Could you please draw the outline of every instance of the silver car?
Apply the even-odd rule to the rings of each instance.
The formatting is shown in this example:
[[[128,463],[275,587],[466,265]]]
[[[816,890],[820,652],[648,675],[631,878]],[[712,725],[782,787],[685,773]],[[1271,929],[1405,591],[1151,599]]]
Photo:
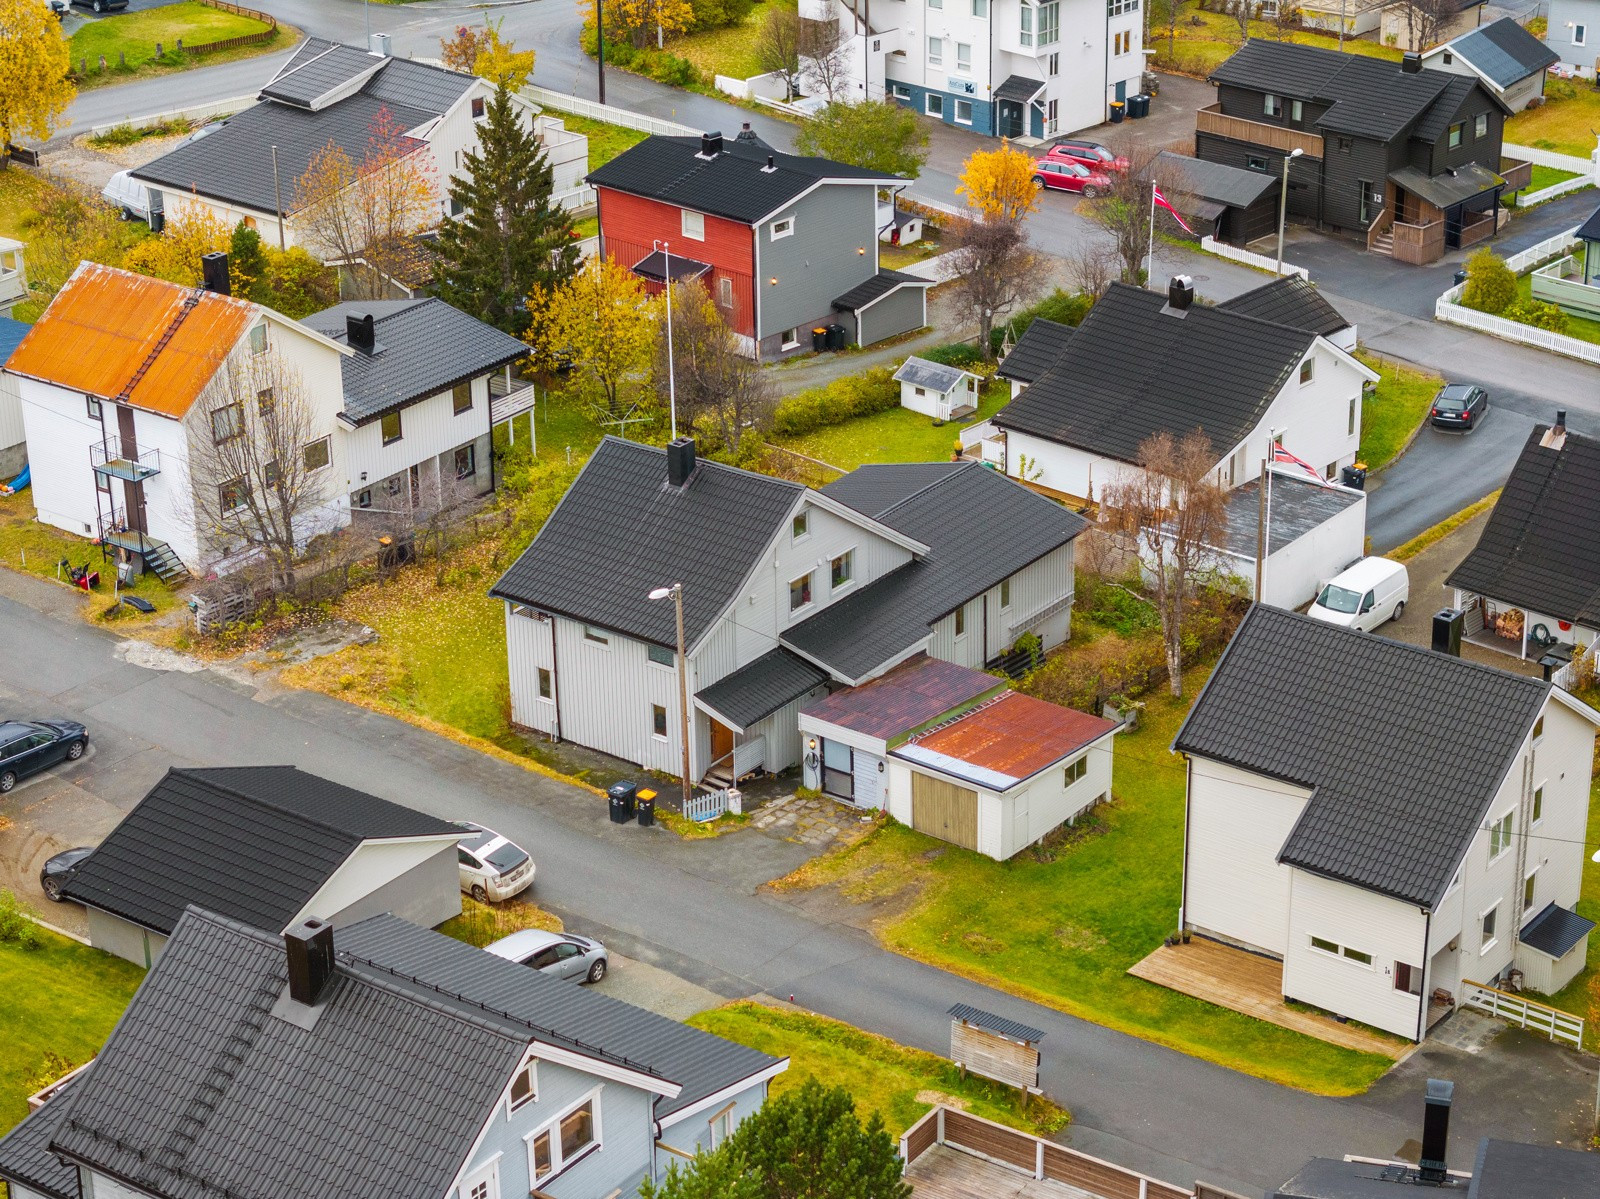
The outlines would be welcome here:
[[[558,977],[596,983],[605,977],[608,966],[607,952],[603,944],[595,940],[569,933],[560,933],[535,929],[526,929],[514,933],[485,947],[487,952]]]

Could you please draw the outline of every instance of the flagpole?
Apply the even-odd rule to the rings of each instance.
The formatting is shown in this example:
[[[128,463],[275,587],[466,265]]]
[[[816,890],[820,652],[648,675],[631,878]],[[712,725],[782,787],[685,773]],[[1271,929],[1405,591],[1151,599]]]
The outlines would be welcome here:
[[[1151,179],[1152,187],[1150,208],[1149,241],[1147,260],[1147,287],[1153,287],[1153,274],[1154,268],[1153,251],[1154,227],[1156,203],[1155,199],[1157,188],[1156,179]]]

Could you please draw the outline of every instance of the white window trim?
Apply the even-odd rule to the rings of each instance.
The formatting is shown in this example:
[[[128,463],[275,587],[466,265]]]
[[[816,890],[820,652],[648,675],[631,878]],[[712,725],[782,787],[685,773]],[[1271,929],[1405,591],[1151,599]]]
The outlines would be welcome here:
[[[610,636],[606,631],[588,623],[582,623],[581,628],[582,640],[589,645],[608,650],[611,648]],[[594,630],[594,636],[590,635],[590,629]]]
[[[709,1117],[708,1122],[708,1139],[709,1147],[714,1150],[724,1141],[730,1137],[734,1128],[733,1114],[737,1104],[735,1100],[728,1103]],[[727,1130],[718,1138],[718,1124],[724,1120],[727,1124]]]
[[[1376,955],[1336,941],[1330,938],[1309,934],[1307,944],[1311,951],[1325,957],[1333,958],[1365,971],[1373,972],[1376,968]],[[1347,955],[1350,950],[1367,955],[1370,960],[1365,963]],[[1321,940],[1337,946],[1336,950],[1325,949],[1315,944],[1315,940]]]
[[[796,213],[790,213],[773,221],[769,228],[769,236],[771,241],[775,241],[792,236],[795,231]],[[780,233],[779,229],[780,225],[787,226]]]
[[[968,635],[966,624],[966,604],[961,604],[952,613],[953,639],[959,641]]]
[[[1533,906],[1533,898],[1529,893],[1528,883],[1534,883],[1533,894],[1537,895],[1537,887],[1536,878],[1542,866],[1535,866],[1524,876],[1522,897],[1525,901],[1524,906],[1525,910],[1531,910]]]
[[[586,1093],[549,1120],[524,1135],[530,1187],[538,1187],[557,1177],[571,1165],[603,1149],[603,1132],[601,1094],[604,1088],[602,1083]],[[592,1142],[569,1163],[561,1158],[559,1126],[563,1119],[591,1101],[593,1105],[594,1135]],[[542,1178],[535,1178],[533,1151],[534,1140],[542,1133],[550,1133],[551,1171]],[[463,1190],[463,1199],[467,1196]]]
[[[799,332],[798,327],[789,329],[783,331],[781,335],[781,350],[787,350],[796,348],[800,345]]]
[[[680,210],[680,230],[683,236],[692,240],[705,242],[704,214],[686,208]],[[697,229],[691,230],[691,216]]]
[[[973,125],[972,105],[971,101],[956,97],[952,117],[954,123],[969,126]],[[967,104],[967,116],[964,120],[960,114],[961,104]]]
[[[942,120],[944,116],[943,105],[944,97],[942,93],[930,92],[925,95],[925,115],[936,116]]]
[[[1490,854],[1488,859],[1490,863],[1496,862],[1508,852],[1515,834],[1514,827],[1514,822],[1498,852],[1493,848],[1497,829],[1509,818],[1514,816],[1515,807],[1508,809],[1492,820],[1489,826],[1489,844]]]
[[[1487,953],[1497,945],[1500,938],[1498,916],[1497,916],[1495,933],[1491,938],[1480,945],[1480,956]],[[1479,932],[1481,937],[1484,917],[1497,910],[1501,905],[1501,901],[1497,899],[1494,903],[1480,911],[1478,915]]]
[[[460,1199],[471,1199],[473,1189],[476,1184],[485,1180],[489,1182],[488,1199],[500,1199],[500,1184],[498,1168],[502,1153],[497,1153],[471,1174],[462,1179],[459,1189]]]
[[[664,704],[651,703],[651,717],[652,721],[651,736],[653,740],[665,743],[669,742],[671,726],[670,714]],[[654,721],[656,708],[661,710],[663,717],[663,725],[668,731],[656,733]]]
[[[1586,45],[1586,25],[1578,23],[1573,25],[1572,40],[1572,44],[1580,47]]]
[[[1310,385],[1315,382],[1315,358],[1313,354],[1302,360],[1299,369],[1299,385],[1303,387]]]
[[[810,535],[809,510],[804,510],[793,515],[790,522],[791,528],[791,541],[797,544],[808,539]],[[804,527],[799,533],[794,531],[794,521],[803,519]]]
[[[665,669],[676,669],[676,651],[668,650],[648,642],[646,648],[647,664]],[[652,656],[652,651],[664,652],[670,655],[670,660],[663,662]]]
[[[536,667],[536,691],[535,698],[537,702],[549,704],[553,706],[555,702],[554,697],[555,692],[554,671],[548,667]],[[551,681],[551,694],[547,696],[539,693],[538,688],[538,671],[545,671],[549,673]]]
[[[791,617],[799,613],[806,611],[815,605],[815,570],[805,572],[789,580],[788,588],[789,602],[789,612]],[[811,596],[804,602],[797,606],[793,603],[794,585],[803,580],[809,580],[808,587]]]
[[[929,36],[927,47],[927,61],[929,65],[943,67],[943,39]]]
[[[960,73],[971,74],[973,69],[973,54],[974,48],[973,44],[956,42],[956,53],[955,70]],[[961,50],[964,45],[967,51],[967,58],[965,64],[962,63]]]
[[[1544,800],[1548,798],[1546,791],[1548,780],[1540,780],[1534,787],[1530,796],[1530,828],[1536,827],[1544,822]],[[1536,805],[1533,796],[1541,796],[1540,800]]]
[[[1087,762],[1088,754],[1084,753],[1064,765],[1064,784],[1069,787],[1083,780],[1087,773]],[[1066,778],[1075,770],[1079,771],[1076,778]]]
[[[853,546],[829,558],[830,595],[839,594],[855,585],[856,581],[854,555],[856,547]],[[833,581],[833,564],[841,558],[846,559],[846,563],[849,573],[845,580],[835,585]]]
[[[537,1071],[538,1059],[530,1054],[512,1077],[512,1083],[508,1084],[505,1098],[507,1119],[511,1119],[512,1113],[538,1101],[538,1075]],[[525,1071],[530,1072],[532,1086],[529,1096],[519,1103],[514,1102],[512,1098],[512,1089],[517,1078]]]

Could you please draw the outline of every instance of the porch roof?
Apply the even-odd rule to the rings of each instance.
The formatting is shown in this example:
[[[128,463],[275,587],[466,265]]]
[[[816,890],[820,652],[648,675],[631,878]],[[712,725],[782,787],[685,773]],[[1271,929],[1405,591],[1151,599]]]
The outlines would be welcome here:
[[[1468,163],[1448,173],[1431,176],[1415,166],[1407,166],[1389,174],[1388,180],[1443,210],[1453,207],[1497,187],[1505,187],[1505,179],[1477,163]]]
[[[1005,685],[993,676],[920,653],[879,678],[857,687],[838,691],[803,708],[801,715],[885,741],[916,729]]]
[[[1561,958],[1594,929],[1595,922],[1551,902],[1533,917],[1523,929],[1520,935],[1522,943],[1553,958]]]
[[[1006,791],[1117,729],[1116,722],[1010,691],[994,700],[891,751],[890,755],[992,791]]]
[[[785,650],[776,648],[696,693],[695,703],[741,734],[757,722],[827,681],[828,673]]]

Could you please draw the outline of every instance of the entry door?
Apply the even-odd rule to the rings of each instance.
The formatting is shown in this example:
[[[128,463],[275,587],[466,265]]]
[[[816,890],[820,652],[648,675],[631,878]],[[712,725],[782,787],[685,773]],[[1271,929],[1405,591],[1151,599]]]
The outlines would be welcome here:
[[[141,532],[148,532],[145,513],[143,483],[123,480],[125,519],[129,529]],[[120,450],[121,454],[131,460],[136,460],[138,453],[135,431],[134,412],[130,406],[118,404],[117,409]]]
[[[1359,223],[1364,228],[1370,225],[1374,215],[1371,211],[1372,184],[1368,181],[1358,181],[1358,187],[1360,192],[1359,207]]]
[[[998,137],[1017,138],[1023,135],[1023,120],[1022,105],[1012,101],[1001,101],[999,107],[999,122]]]
[[[711,752],[713,764],[731,755],[734,749],[734,734],[730,728],[713,719],[711,723]]]
[[[853,803],[855,794],[853,766],[853,751],[849,745],[823,738],[822,790],[826,793]]]
[[[977,792],[943,780],[912,772],[912,804],[913,826],[916,830],[963,847],[977,850]]]

